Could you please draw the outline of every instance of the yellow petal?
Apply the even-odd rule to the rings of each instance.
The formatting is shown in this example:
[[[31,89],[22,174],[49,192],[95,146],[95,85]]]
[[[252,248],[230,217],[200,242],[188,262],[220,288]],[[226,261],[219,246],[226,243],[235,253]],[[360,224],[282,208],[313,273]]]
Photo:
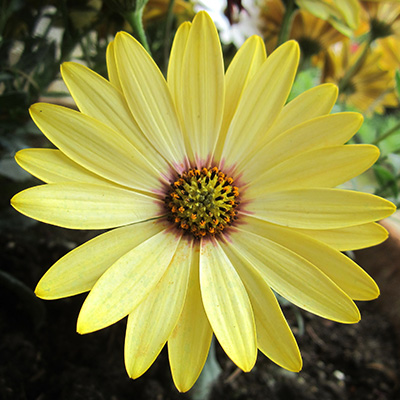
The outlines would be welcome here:
[[[181,241],[172,260],[170,265],[161,280],[157,285],[141,303],[129,314],[126,331],[125,348],[125,365],[129,376],[134,379],[142,375],[153,363],[167,341],[172,331],[175,327],[183,307],[188,281],[192,251],[192,243],[188,241]]]
[[[56,299],[75,295],[90,290],[103,273],[115,262],[125,254],[144,241],[166,228],[168,223],[164,221],[151,221],[138,224],[130,225],[126,227],[115,229],[100,235],[69,252],[52,266],[41,279],[36,287],[35,294],[39,297],[45,299]]]
[[[260,219],[280,225],[297,228],[314,229],[334,229],[363,224],[386,218],[395,211],[395,206],[390,202],[382,198],[366,193],[337,189],[309,189],[297,189],[270,193],[251,199],[244,210]]]
[[[332,109],[336,101],[338,94],[338,89],[334,84],[326,83],[312,88],[304,92],[285,105],[273,125],[264,138],[265,142],[270,141],[280,134],[293,127],[309,120],[329,113]]]
[[[288,159],[304,152],[330,146],[334,146],[343,145],[355,134],[362,124],[363,118],[360,113],[346,112],[329,115],[326,115],[309,120],[286,131],[257,151],[257,153],[253,153],[251,158],[248,162],[240,161],[237,165],[237,171],[243,173],[243,181],[250,182],[255,179],[260,173],[260,171],[265,171],[282,162]]]
[[[243,44],[233,58],[227,70],[225,80],[225,104],[222,124],[218,141],[215,157],[220,158],[228,129],[241,98],[244,90],[250,80],[266,60],[266,53],[264,43],[260,36],[252,36]]]
[[[245,89],[228,131],[222,157],[227,166],[233,165],[256,147],[263,136],[272,125],[277,116],[280,112],[286,100],[291,88],[297,68],[299,57],[299,48],[297,43],[293,41],[289,41],[282,45],[270,55],[259,70],[253,77]]]
[[[354,323],[359,321],[360,317],[359,311],[351,299],[330,279],[312,264],[300,256],[286,248],[270,240],[243,230],[238,229],[229,236],[233,247],[246,260],[248,264],[253,266],[271,288],[297,306],[322,317],[344,323]]]
[[[92,332],[108,326],[120,320],[133,311],[156,286],[164,274],[175,254],[180,238],[166,231],[162,231],[143,242],[120,258],[106,271],[96,283],[84,302],[79,315],[77,325],[77,331],[82,334]]]
[[[230,259],[245,285],[247,291],[249,295],[254,312],[256,325],[257,339],[257,346],[266,356],[279,365],[291,371],[299,372],[302,367],[302,362],[300,352],[295,339],[286,321],[275,296],[260,274],[248,264],[247,260],[242,257],[236,252],[234,247],[227,242],[222,244],[223,249]]]
[[[58,184],[49,184],[33,187],[20,192],[11,199],[11,204],[16,210],[25,215],[43,222],[71,229],[107,229],[142,221],[159,216],[162,209],[162,203],[156,199],[131,191],[110,186],[104,186],[82,183],[62,183]]]
[[[206,361],[210,346],[212,337],[212,330],[206,315],[201,298],[199,276],[199,246],[195,242],[195,249],[191,264],[189,282],[184,306],[176,327],[172,333],[168,341],[168,351],[171,370],[172,375],[175,385],[180,392],[186,392],[193,386],[200,374]]]
[[[217,30],[209,15],[205,12],[198,12],[195,17],[189,32],[183,62],[180,79],[176,81],[177,87],[176,94],[177,108],[182,110],[183,121],[190,148],[188,149],[191,160],[196,165],[207,165],[213,154],[222,120],[224,101],[224,70],[221,46]]]
[[[349,227],[336,229],[322,230],[315,230],[290,228],[307,235],[341,251],[354,250],[360,249],[376,245],[387,239],[388,233],[385,228],[375,222]]]
[[[129,108],[120,90],[116,89],[112,84],[99,75],[82,65],[71,62],[62,63],[61,72],[62,76],[74,100],[81,112],[103,123],[123,136],[148,160],[153,167],[155,171],[166,170],[168,165],[146,138],[131,115]]]
[[[167,75],[167,80],[169,89],[176,105],[178,109],[177,100],[181,101],[182,95],[181,93],[177,94],[182,90],[181,78],[182,80],[182,69],[183,59],[186,48],[188,38],[191,27],[191,23],[187,21],[180,25],[176,33],[172,46],[169,61]],[[179,107],[183,106],[179,103]]]
[[[132,115],[147,138],[178,171],[186,169],[186,160],[183,137],[178,121],[173,101],[166,82],[163,76],[155,63],[144,48],[131,36],[124,32],[119,32],[115,40],[115,56],[121,85]]]
[[[50,149],[23,149],[16,153],[15,158],[18,164],[24,169],[34,176],[47,183],[75,182],[116,186],[117,185],[99,176],[84,168],[67,157],[60,150]]]
[[[261,174],[246,188],[246,197],[253,198],[268,192],[287,190],[308,187],[335,187],[359,175],[375,163],[379,156],[379,148],[369,145],[345,145],[343,146],[328,147],[302,153],[283,162]]]
[[[70,109],[50,104],[37,103],[30,107],[30,111],[32,118],[45,135],[51,141],[64,153],[75,162],[95,173],[105,178],[122,185],[150,192],[160,190],[160,177],[142,154],[123,137],[109,127],[90,117]]]
[[[108,44],[106,52],[106,57],[107,69],[109,80],[115,87],[117,89],[122,92],[122,90],[119,79],[117,67],[115,57],[115,50],[114,41],[112,41]]]
[[[292,251],[307,260],[321,271],[340,287],[349,297],[355,300],[372,300],[379,296],[379,289],[376,284],[370,276],[354,262],[340,252],[323,243],[294,231],[290,228],[285,228],[262,221],[255,218],[248,217],[243,220],[243,230],[251,232],[277,243]]]
[[[200,261],[200,281],[202,298],[205,310],[216,337],[226,353],[237,366],[246,372],[250,371],[254,366],[257,355],[255,324],[251,304],[244,286],[239,276],[217,241],[203,241],[201,246]]]

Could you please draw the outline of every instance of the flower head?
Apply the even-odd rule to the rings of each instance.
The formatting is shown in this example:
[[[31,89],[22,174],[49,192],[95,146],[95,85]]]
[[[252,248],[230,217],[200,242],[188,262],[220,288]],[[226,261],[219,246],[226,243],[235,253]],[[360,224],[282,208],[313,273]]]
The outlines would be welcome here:
[[[311,89],[285,105],[295,76],[299,57],[298,45],[292,41],[285,43],[267,58],[262,38],[254,36],[247,40],[237,53],[225,74],[220,44],[215,26],[205,12],[199,12],[191,23],[181,24],[174,41],[166,81],[153,61],[140,44],[128,34],[120,32],[109,46],[107,56],[109,81],[77,63],[64,63],[62,75],[80,111],[47,104],[35,104],[30,109],[33,120],[58,149],[29,149],[20,151],[16,157],[18,164],[47,183],[18,193],[12,200],[13,206],[22,213],[44,222],[73,229],[112,229],[75,249],[62,258],[46,273],[37,286],[36,295],[46,299],[55,299],[89,291],[78,318],[77,332],[85,333],[99,330],[128,316],[125,347],[125,363],[129,375],[135,379],[147,370],[167,342],[173,379],[179,391],[187,391],[197,379],[205,362],[213,333],[229,357],[244,371],[250,371],[256,362],[257,348],[280,366],[298,372],[303,364],[295,339],[283,315],[272,289],[295,304],[320,316],[345,323],[355,323],[361,318],[353,300],[368,300],[377,297],[379,292],[375,283],[362,269],[339,251],[375,245],[386,238],[386,231],[374,222],[391,214],[395,207],[389,202],[373,195],[333,188],[369,168],[379,156],[374,145],[344,145],[356,133],[363,119],[358,113],[329,114],[337,96],[337,88],[329,83]]]
[[[395,86],[394,77],[393,73],[380,65],[383,53],[380,49],[374,48],[367,55],[361,66],[354,74],[344,88],[340,96],[340,100],[366,113],[376,112],[381,113],[384,111],[384,107],[396,107],[398,104],[398,100],[394,90]],[[347,70],[356,62],[363,50],[363,47],[359,47],[355,52],[351,52],[351,46],[349,41],[343,41],[327,51],[325,57],[322,78],[322,82],[328,82],[339,83],[345,75]]]

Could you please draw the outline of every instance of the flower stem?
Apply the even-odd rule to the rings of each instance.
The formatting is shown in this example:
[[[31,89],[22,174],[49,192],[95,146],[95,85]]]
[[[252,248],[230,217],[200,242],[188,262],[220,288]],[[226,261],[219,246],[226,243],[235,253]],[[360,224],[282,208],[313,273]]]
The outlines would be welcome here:
[[[214,383],[216,382],[221,372],[221,368],[218,362],[216,357],[216,353],[215,338],[213,337],[207,359],[202,371],[198,379],[193,387],[189,393],[193,400],[208,400],[210,397]]]
[[[293,14],[296,8],[293,0],[289,0],[284,3],[286,4],[285,11],[280,31],[278,37],[277,44],[276,48],[277,47],[289,39],[290,30],[292,23],[293,18]]]
[[[339,92],[340,92],[344,91],[347,87],[351,79],[358,71],[364,62],[368,54],[369,49],[371,44],[373,40],[371,36],[369,36],[365,45],[360,55],[354,64],[348,69],[343,77],[339,82],[338,86],[339,88]]]
[[[151,56],[151,52],[143,26],[143,11],[144,7],[138,7],[136,10],[124,13],[123,15],[126,20],[131,26],[133,30],[134,35],[137,39]]]
[[[370,144],[377,145],[382,141],[386,139],[394,133],[398,131],[400,128],[400,120],[398,123],[381,135]]]

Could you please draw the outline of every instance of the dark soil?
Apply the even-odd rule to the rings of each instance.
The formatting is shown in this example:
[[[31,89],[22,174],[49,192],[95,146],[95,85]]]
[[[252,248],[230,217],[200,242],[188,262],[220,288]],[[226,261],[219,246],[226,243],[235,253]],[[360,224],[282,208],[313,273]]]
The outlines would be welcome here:
[[[76,320],[85,295],[54,301],[42,301],[35,298],[31,292],[40,278],[50,265],[76,245],[87,240],[89,234],[75,232],[35,223],[26,231],[17,230],[0,233],[1,262],[0,299],[2,305],[0,311],[0,400],[149,400],[188,399],[190,395],[178,393],[171,380],[166,351],[164,350],[155,363],[144,376],[134,381],[126,376],[123,359],[123,352],[125,321],[98,332],[84,336],[77,334],[75,330]],[[220,349],[216,349],[223,371],[212,393],[212,399],[325,400],[335,399],[346,400],[400,400],[398,346],[394,329],[388,319],[377,307],[376,302],[360,303],[363,321],[354,325],[344,325],[325,320],[302,311],[301,315],[305,326],[303,333],[298,330],[294,309],[285,307],[284,311],[295,333],[303,356],[304,368],[299,374],[292,373],[279,368],[260,353],[255,369],[246,374],[237,369]],[[16,280],[10,281],[10,276]]]

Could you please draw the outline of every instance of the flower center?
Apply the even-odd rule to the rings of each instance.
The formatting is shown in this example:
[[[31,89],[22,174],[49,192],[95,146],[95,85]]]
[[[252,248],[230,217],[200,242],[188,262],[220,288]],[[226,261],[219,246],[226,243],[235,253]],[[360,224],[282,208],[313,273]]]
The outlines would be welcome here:
[[[211,169],[204,168],[200,169],[191,169],[178,176],[177,180],[171,184],[170,190],[165,198],[165,202],[168,212],[168,218],[179,228],[184,230],[197,238],[220,233],[235,220],[237,219],[237,211],[239,191],[237,187],[233,185],[233,179],[227,176],[220,170],[216,166]]]

